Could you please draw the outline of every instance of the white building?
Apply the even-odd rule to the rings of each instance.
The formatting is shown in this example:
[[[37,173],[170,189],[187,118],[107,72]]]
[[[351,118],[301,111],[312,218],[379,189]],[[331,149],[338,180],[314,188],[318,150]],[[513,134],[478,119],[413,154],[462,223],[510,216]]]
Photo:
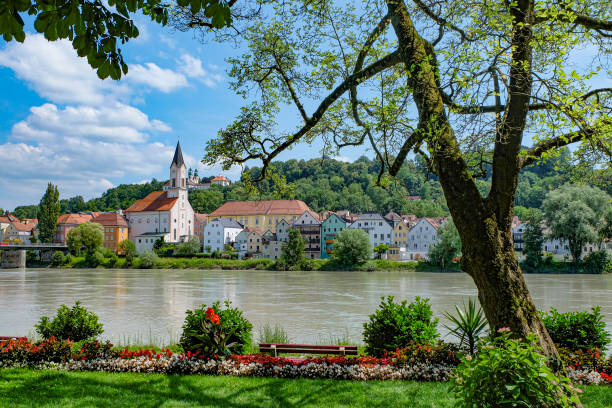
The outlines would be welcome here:
[[[284,219],[286,218],[282,218],[280,222],[276,225],[276,235],[277,241],[282,242],[288,242],[289,240],[289,229],[292,228],[290,224]]]
[[[361,229],[367,233],[368,233],[372,249],[379,244],[385,244],[391,246],[392,240],[393,228],[382,215],[375,213],[365,213],[358,216],[357,220],[348,226],[348,228],[356,228]]]
[[[238,235],[243,229],[242,225],[233,220],[219,218],[215,218],[208,223],[204,228],[204,240],[203,244],[204,248],[210,247],[212,251],[223,251],[225,244],[234,244]]]
[[[241,259],[245,257],[247,253],[248,247],[248,238],[250,231],[247,227],[236,236],[235,240],[234,247],[237,252],[238,259]]]
[[[438,228],[443,224],[442,220],[423,217],[408,231],[408,238],[406,248],[407,255],[412,260],[421,259],[428,259],[428,254],[430,247],[435,246],[438,240]]]
[[[144,198],[135,202],[134,204],[124,211],[129,227],[129,239],[138,245],[139,238],[142,245],[148,249],[152,248],[152,234],[164,238],[165,242],[177,243],[186,241],[190,236],[194,235],[194,212],[188,200],[188,192],[186,186],[186,169],[180,145],[177,143],[174,157],[170,166],[170,185],[163,191],[152,192]]]

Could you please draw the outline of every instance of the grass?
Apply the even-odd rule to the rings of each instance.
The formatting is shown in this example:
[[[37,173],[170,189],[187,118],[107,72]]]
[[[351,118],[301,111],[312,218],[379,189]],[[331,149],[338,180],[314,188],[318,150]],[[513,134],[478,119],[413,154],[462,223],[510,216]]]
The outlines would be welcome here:
[[[403,406],[417,408],[452,407],[453,400],[446,383],[423,383],[399,381],[383,381],[359,382],[339,380],[287,379],[267,378],[242,378],[226,376],[186,376],[151,374],[84,372],[60,372],[44,370],[4,369],[0,371],[0,407],[111,407],[115,408],[126,407],[230,407],[234,408],[259,407],[384,407]],[[590,386],[583,389],[582,401],[585,408],[599,408],[610,407],[612,403],[612,387]]]
[[[258,339],[259,343],[277,343],[288,344],[290,343],[289,336],[286,330],[279,323],[273,324],[275,325],[266,324],[259,329],[259,337]]]

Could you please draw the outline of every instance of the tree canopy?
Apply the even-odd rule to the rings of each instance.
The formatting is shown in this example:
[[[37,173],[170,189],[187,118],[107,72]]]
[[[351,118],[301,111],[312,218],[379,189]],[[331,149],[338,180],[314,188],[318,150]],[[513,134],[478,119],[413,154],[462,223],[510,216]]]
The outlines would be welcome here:
[[[48,183],[47,189],[39,204],[37,213],[39,233],[39,238],[42,243],[49,243],[53,242],[57,229],[57,222],[59,215],[60,206],[59,203],[59,192],[56,186],[51,183]]]
[[[601,242],[602,236],[599,231],[605,227],[605,216],[610,210],[610,195],[598,189],[582,185],[565,185],[560,188],[549,193],[543,205],[545,218],[551,230],[550,237],[567,241],[574,262],[579,262],[586,244]]]
[[[123,58],[120,46],[131,39],[138,37],[139,31],[131,17],[138,12],[163,25],[167,24],[169,19],[171,3],[160,0],[110,0],[106,2],[95,0],[9,0],[0,2],[0,33],[7,42],[14,40],[24,42],[26,37],[25,24],[26,15],[34,16],[34,28],[48,40],[69,39],[80,57],[86,57],[90,66],[97,70],[97,75],[102,79],[110,77],[117,80],[129,70]],[[176,4],[180,7],[188,8],[190,13],[198,17],[200,26],[211,29],[230,26],[232,19],[230,8],[237,0],[177,0]]]

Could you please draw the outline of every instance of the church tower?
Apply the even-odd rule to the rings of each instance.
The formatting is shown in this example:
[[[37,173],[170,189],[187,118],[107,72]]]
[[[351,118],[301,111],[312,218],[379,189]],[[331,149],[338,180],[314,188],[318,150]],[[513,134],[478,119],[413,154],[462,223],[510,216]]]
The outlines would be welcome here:
[[[170,186],[168,189],[168,197],[172,198],[181,196],[181,190],[186,190],[186,166],[184,162],[181,147],[178,141],[175,152],[170,168]]]

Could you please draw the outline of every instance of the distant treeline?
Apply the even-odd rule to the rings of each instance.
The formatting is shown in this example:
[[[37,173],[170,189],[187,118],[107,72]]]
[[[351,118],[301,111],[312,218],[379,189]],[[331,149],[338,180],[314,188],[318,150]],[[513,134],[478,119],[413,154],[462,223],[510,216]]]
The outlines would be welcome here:
[[[381,164],[364,156],[351,163],[325,158],[273,162],[274,173],[284,179],[287,185],[280,189],[270,177],[257,185],[257,190],[240,181],[224,188],[213,184],[210,189],[190,192],[189,199],[196,212],[209,213],[230,199],[243,200],[282,199],[296,198],[303,201],[316,211],[348,209],[353,212],[375,211],[385,213],[391,210],[401,214],[413,213],[419,216],[443,216],[449,214],[440,184],[435,176],[429,172],[424,162],[420,160],[406,161],[395,179],[389,181],[383,189],[375,185]],[[539,208],[547,192],[570,181],[570,157],[566,149],[561,155],[546,162],[528,167],[521,172],[516,197],[517,215],[525,208]],[[127,208],[135,201],[144,197],[152,191],[161,190],[166,182],[153,179],[150,183],[122,185],[109,189],[100,197],[86,201],[80,196],[61,200],[61,213],[91,211],[108,211]],[[36,216],[37,205],[17,207],[13,213],[20,218],[32,218]],[[481,193],[486,194],[490,185],[489,171],[486,176],[477,180]],[[258,175],[262,169],[258,167],[246,168],[241,178]],[[408,201],[407,196],[420,196],[421,201]],[[610,183],[599,187],[611,193]]]

